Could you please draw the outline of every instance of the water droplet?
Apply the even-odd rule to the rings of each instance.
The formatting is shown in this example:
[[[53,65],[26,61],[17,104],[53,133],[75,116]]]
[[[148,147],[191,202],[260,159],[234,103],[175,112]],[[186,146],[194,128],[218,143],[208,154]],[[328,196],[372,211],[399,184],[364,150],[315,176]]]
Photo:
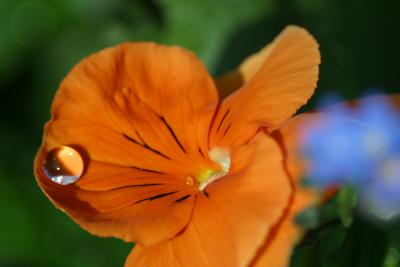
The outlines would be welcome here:
[[[194,178],[190,176],[186,176],[185,179],[185,180],[186,185],[192,186],[194,183]]]
[[[83,159],[79,153],[74,149],[70,147],[66,146],[61,146],[55,148],[48,152],[45,159],[44,168],[46,174],[49,179],[58,184],[65,185],[73,183],[77,181],[81,177],[84,167]]]

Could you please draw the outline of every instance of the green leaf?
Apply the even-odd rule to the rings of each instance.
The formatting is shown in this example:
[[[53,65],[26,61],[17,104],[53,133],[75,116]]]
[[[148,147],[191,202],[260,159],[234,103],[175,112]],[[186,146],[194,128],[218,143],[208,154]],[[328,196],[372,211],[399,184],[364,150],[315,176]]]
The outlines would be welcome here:
[[[315,207],[310,207],[304,210],[296,216],[295,221],[295,222],[301,226],[306,229],[314,229],[318,226],[319,222],[319,218],[320,218],[319,214],[319,210]]]
[[[400,253],[396,248],[390,247],[388,250],[385,260],[384,267],[399,267],[400,265]]]
[[[376,226],[365,221],[360,218],[355,217],[344,244],[343,244],[339,267],[353,267],[357,266],[362,267],[380,267],[384,262],[388,247],[388,241],[384,231]]]
[[[348,186],[344,187],[338,192],[337,203],[338,214],[340,218],[343,225],[343,226],[348,227],[347,228],[351,226],[353,222],[353,212],[357,202],[357,192],[352,188]]]

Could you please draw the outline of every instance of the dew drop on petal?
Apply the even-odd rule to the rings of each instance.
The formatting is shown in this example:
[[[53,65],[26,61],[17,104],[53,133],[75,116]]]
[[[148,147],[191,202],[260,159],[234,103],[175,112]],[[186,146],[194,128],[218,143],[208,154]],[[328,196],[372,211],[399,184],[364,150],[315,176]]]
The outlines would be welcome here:
[[[61,146],[55,148],[48,152],[45,159],[44,168],[45,173],[49,179],[58,184],[67,185],[76,182],[81,176],[83,172],[84,166],[83,160],[80,154],[74,149],[68,146]]]
[[[186,176],[185,179],[185,181],[186,185],[191,186],[194,184],[194,178],[190,176]]]

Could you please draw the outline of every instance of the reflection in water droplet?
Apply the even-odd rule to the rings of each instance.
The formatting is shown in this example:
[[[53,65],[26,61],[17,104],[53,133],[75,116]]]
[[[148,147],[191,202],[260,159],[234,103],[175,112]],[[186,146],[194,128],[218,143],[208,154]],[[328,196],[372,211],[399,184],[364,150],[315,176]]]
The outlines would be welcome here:
[[[187,185],[189,185],[190,186],[194,184],[194,178],[190,176],[186,176],[185,179],[186,186]]]
[[[83,159],[79,153],[74,149],[70,147],[66,146],[62,146],[52,149],[46,156],[44,166],[44,170],[48,178],[54,182],[59,184],[64,185],[70,184],[75,182],[81,177],[84,167]]]

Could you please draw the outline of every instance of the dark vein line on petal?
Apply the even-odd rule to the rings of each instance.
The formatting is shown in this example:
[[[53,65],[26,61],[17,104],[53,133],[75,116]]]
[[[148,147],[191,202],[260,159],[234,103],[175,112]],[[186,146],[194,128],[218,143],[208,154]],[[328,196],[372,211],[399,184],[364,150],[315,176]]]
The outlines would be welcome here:
[[[158,186],[165,185],[162,183],[150,183],[146,184],[139,184],[124,186],[116,188],[110,189],[113,190],[118,190],[128,188],[143,187]]]
[[[224,132],[223,136],[225,137],[232,124],[229,124],[225,131]]]
[[[176,142],[182,150],[185,154],[186,152],[186,151],[183,146],[179,140],[171,127],[168,123],[163,116],[159,116],[159,117],[161,120],[166,126]]]
[[[223,117],[219,123],[219,124],[216,131],[217,133],[219,131],[221,126],[222,126],[222,124],[226,118],[228,114],[230,111],[230,109],[228,108]]]
[[[170,158],[159,151],[155,149],[154,149],[146,144],[140,136],[141,141],[142,139],[143,144],[140,143],[134,139],[129,136],[125,134],[123,134],[124,138],[125,138],[130,141],[136,144],[141,146],[146,149],[150,150],[150,151],[159,155],[167,159],[171,159]]]
[[[144,140],[138,131],[135,129],[135,132],[136,134],[139,138],[142,143],[145,144],[145,141]]]
[[[189,198],[190,197],[192,196],[189,194],[187,195],[186,195],[174,201],[176,203],[182,202],[183,201]]]
[[[204,157],[204,153],[203,152],[200,147],[199,149],[198,147],[198,150],[202,157]]]
[[[134,166],[130,166],[131,168],[142,171],[147,172],[161,174],[165,174],[165,173],[158,171],[149,169],[141,168]]]
[[[164,193],[149,197],[136,201],[134,204],[136,204],[146,201],[151,201],[153,200],[162,198],[170,195],[175,194],[180,191],[172,191],[170,192]]]

